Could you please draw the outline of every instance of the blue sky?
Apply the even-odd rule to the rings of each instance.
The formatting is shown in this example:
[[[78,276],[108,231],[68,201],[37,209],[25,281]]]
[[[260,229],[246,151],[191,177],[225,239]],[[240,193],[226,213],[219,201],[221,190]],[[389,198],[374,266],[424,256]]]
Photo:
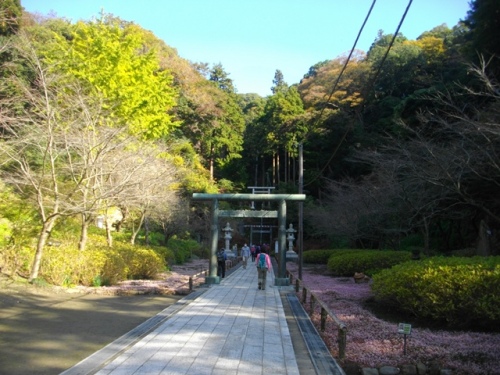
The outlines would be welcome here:
[[[73,21],[88,20],[99,15],[101,9],[125,20],[134,22],[151,31],[168,45],[177,49],[180,56],[193,62],[221,63],[231,79],[239,93],[257,93],[263,96],[269,95],[275,70],[281,70],[288,84],[298,83],[311,66],[321,61],[333,59],[350,50],[373,0],[142,0],[21,0],[22,5],[28,12],[36,12],[46,15],[51,12]],[[469,0],[414,0],[400,31],[409,39],[416,39],[421,33],[446,22],[450,28],[466,17]],[[378,0],[356,48],[367,51],[380,30],[390,34],[395,31],[410,0]]]

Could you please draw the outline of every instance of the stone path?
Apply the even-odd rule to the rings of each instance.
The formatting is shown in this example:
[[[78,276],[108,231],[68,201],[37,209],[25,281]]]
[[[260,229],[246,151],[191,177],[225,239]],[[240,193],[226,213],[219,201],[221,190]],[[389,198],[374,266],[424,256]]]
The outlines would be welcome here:
[[[290,293],[291,287],[274,287],[274,276],[271,272],[268,277],[266,290],[258,290],[257,285],[257,270],[250,266],[246,269],[240,267],[218,285],[202,288],[139,327],[63,373],[65,375],[87,374],[110,375],[126,374],[199,375],[207,374],[226,375],[253,375],[257,374],[290,375],[300,375],[290,332],[285,315],[281,295],[286,288]],[[316,373],[344,374],[330,356],[328,372],[316,369]]]

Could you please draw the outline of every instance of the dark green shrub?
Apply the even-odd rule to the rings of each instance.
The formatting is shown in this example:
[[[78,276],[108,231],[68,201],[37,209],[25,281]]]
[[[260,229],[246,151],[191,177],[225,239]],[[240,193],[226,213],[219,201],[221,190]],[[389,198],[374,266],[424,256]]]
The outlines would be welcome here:
[[[303,261],[304,263],[315,264],[327,264],[329,257],[337,250],[308,250],[303,253]]]
[[[303,262],[311,264],[327,264],[330,256],[336,256],[341,255],[355,251],[361,251],[354,249],[324,249],[322,250],[309,250],[304,252],[303,257]]]
[[[392,305],[402,311],[410,313],[419,318],[432,320],[446,323],[452,327],[479,327],[486,328],[497,327],[500,322],[500,256],[487,258],[481,257],[464,258],[454,257],[446,258],[438,257],[416,262],[410,262],[395,266],[389,270],[385,270],[374,275],[372,288],[378,301]]]
[[[175,264],[175,256],[174,252],[170,249],[164,246],[150,246],[151,250],[152,249],[160,256],[164,263],[166,269],[169,269],[170,265]]]
[[[195,240],[180,239],[173,237],[168,240],[167,246],[174,254],[176,264],[182,264],[189,260],[194,252],[198,251],[200,246]]]
[[[164,243],[165,237],[163,233],[159,232],[149,232],[148,235],[148,240],[147,242],[149,246],[165,246]],[[145,232],[141,232],[138,237],[136,242],[144,244],[146,244]]]
[[[390,268],[394,265],[408,261],[411,259],[411,253],[404,251],[378,250],[345,250],[329,258],[327,266],[328,269],[334,276],[351,277],[357,272],[370,276],[384,269]]]

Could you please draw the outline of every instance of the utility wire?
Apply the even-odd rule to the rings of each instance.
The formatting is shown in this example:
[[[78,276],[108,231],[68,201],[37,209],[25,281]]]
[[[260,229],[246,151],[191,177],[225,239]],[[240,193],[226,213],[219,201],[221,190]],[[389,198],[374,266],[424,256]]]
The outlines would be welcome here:
[[[362,97],[366,97],[375,83],[381,71],[383,65],[395,41],[400,29],[409,10],[413,0],[410,0],[401,18],[396,30],[386,51],[373,78],[369,82],[362,91],[365,95]],[[318,179],[322,174],[327,167],[331,162],[335,156],[340,147],[345,140],[349,131],[352,130],[348,126],[340,141],[335,148],[332,154],[322,169],[318,172],[317,176],[304,185],[305,186],[309,185]],[[348,58],[350,58],[362,30],[369,16],[374,5],[376,0],[374,0],[367,16],[359,33],[355,43]],[[345,69],[347,61],[343,69],[336,82],[328,99],[329,101],[334,92],[342,74]],[[314,125],[317,125],[323,113],[325,107],[321,111],[317,121],[316,121]],[[360,111],[358,108],[357,115],[360,116]]]
[[[366,95],[367,95],[372,87],[375,83],[381,71],[383,65],[399,33],[399,31],[406,16],[408,12],[413,0],[410,0],[400,21],[388,47],[381,61],[376,73],[370,82],[370,84],[366,86],[365,96]]]
[[[376,0],[373,0],[372,4],[359,31],[356,38],[354,43],[340,73],[337,78],[333,87],[326,101],[327,104],[332,97],[335,92],[339,82],[350,60],[364,28],[370,16],[376,2]],[[317,125],[321,119],[325,109],[326,104],[321,110],[315,122],[313,128]]]

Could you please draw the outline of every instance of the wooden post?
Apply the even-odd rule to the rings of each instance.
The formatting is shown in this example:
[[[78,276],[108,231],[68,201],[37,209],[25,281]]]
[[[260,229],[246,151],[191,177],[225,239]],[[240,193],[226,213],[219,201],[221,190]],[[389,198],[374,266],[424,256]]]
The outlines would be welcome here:
[[[314,313],[315,299],[314,293],[313,295],[311,292],[310,300],[310,304],[311,316]]]
[[[322,306],[321,311],[321,327],[320,325],[321,332],[323,332],[325,331],[327,315],[327,312]]]
[[[345,325],[340,325],[338,331],[338,335],[339,355],[339,359],[341,360],[345,358],[346,349],[347,333],[347,329]]]

